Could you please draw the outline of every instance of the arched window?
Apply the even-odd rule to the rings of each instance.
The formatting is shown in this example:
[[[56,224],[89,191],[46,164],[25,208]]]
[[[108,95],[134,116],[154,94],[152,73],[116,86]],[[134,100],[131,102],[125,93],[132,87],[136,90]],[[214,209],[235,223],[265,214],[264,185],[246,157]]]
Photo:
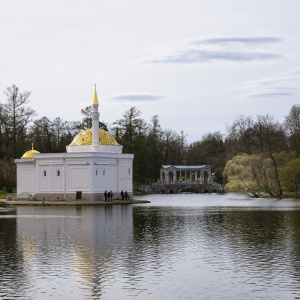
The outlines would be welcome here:
[[[60,170],[57,170],[56,174],[58,178],[59,176],[60,178],[61,172],[60,174]]]
[[[104,168],[103,172],[103,176],[105,176],[106,170]]]
[[[128,175],[132,174],[131,173],[131,169],[129,167],[128,169]]]
[[[96,169],[96,176],[98,176],[98,169]]]
[[[43,176],[46,177],[47,175],[47,174],[46,170],[43,170]]]

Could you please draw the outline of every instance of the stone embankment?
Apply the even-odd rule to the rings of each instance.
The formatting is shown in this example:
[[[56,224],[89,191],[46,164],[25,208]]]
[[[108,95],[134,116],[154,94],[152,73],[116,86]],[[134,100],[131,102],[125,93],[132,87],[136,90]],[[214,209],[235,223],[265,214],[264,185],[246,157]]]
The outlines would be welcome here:
[[[62,205],[69,206],[89,206],[94,205],[92,206],[107,205],[122,205],[135,204],[150,203],[150,201],[144,200],[115,200],[106,202],[104,201],[85,201],[81,200],[69,201],[64,200],[56,201],[52,201],[54,200],[49,201],[27,200],[29,199],[23,200],[20,199],[16,200],[12,200],[0,199],[0,204],[7,205],[24,205],[33,206],[37,205],[52,206]]]
[[[192,181],[190,182],[158,182],[151,185],[151,193],[169,193],[167,194],[178,193],[190,192],[195,193],[220,193],[224,192],[222,185],[215,182],[212,182],[204,184],[198,182],[194,182]]]

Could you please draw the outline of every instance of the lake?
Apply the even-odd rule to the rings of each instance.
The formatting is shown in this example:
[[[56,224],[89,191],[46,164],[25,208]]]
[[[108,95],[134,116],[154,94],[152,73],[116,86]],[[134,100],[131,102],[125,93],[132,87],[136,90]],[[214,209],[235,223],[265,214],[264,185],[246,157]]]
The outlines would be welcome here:
[[[8,214],[0,214],[0,299],[141,299],[145,300],[204,299],[300,299],[300,200],[253,199],[231,194],[173,194],[171,195],[152,195],[140,196],[135,198],[151,200],[148,204],[83,207],[18,206],[16,211]]]

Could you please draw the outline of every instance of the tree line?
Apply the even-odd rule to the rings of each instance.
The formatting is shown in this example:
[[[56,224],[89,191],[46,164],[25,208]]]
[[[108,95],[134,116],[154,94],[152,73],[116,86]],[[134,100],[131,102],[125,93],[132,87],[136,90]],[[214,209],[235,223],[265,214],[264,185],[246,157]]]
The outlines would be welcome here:
[[[239,116],[232,124],[227,126],[225,135],[219,131],[207,133],[198,140],[192,143],[187,142],[187,134],[183,131],[177,132],[169,128],[163,130],[159,121],[159,116],[154,115],[148,124],[141,116],[142,112],[135,107],[131,107],[117,120],[111,124],[100,123],[100,128],[109,131],[123,147],[123,153],[134,153],[133,172],[133,180],[135,184],[151,184],[159,179],[159,171],[162,165],[210,165],[214,173],[214,180],[225,185],[228,191],[244,192],[252,196],[259,196],[262,192],[273,196],[282,197],[285,192],[299,193],[300,180],[300,105],[293,105],[283,123],[278,122],[270,115],[256,116]],[[83,120],[77,121],[65,121],[58,117],[52,120],[47,117],[38,118],[36,112],[29,106],[30,92],[21,92],[15,84],[5,90],[6,102],[0,104],[0,188],[12,193],[16,185],[16,168],[13,159],[20,158],[34,143],[34,148],[42,153],[57,152],[65,152],[65,148],[79,132],[92,126],[90,105],[81,111]]]

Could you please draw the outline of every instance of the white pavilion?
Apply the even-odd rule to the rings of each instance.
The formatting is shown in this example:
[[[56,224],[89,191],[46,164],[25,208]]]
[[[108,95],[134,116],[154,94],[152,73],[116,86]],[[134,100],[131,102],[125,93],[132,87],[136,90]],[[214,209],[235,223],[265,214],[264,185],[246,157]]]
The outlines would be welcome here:
[[[99,115],[98,108],[99,104],[95,85],[94,95],[92,103],[92,128],[81,132],[75,137],[70,145],[66,146],[66,153],[41,153],[33,149],[26,152],[21,158],[15,160],[17,167],[17,198],[30,198],[34,200],[104,200],[104,192],[112,191],[114,199],[120,198],[120,190],[127,191],[132,198],[132,166],[134,154],[122,154],[122,146],[117,143],[114,137],[106,131],[99,129]]]

